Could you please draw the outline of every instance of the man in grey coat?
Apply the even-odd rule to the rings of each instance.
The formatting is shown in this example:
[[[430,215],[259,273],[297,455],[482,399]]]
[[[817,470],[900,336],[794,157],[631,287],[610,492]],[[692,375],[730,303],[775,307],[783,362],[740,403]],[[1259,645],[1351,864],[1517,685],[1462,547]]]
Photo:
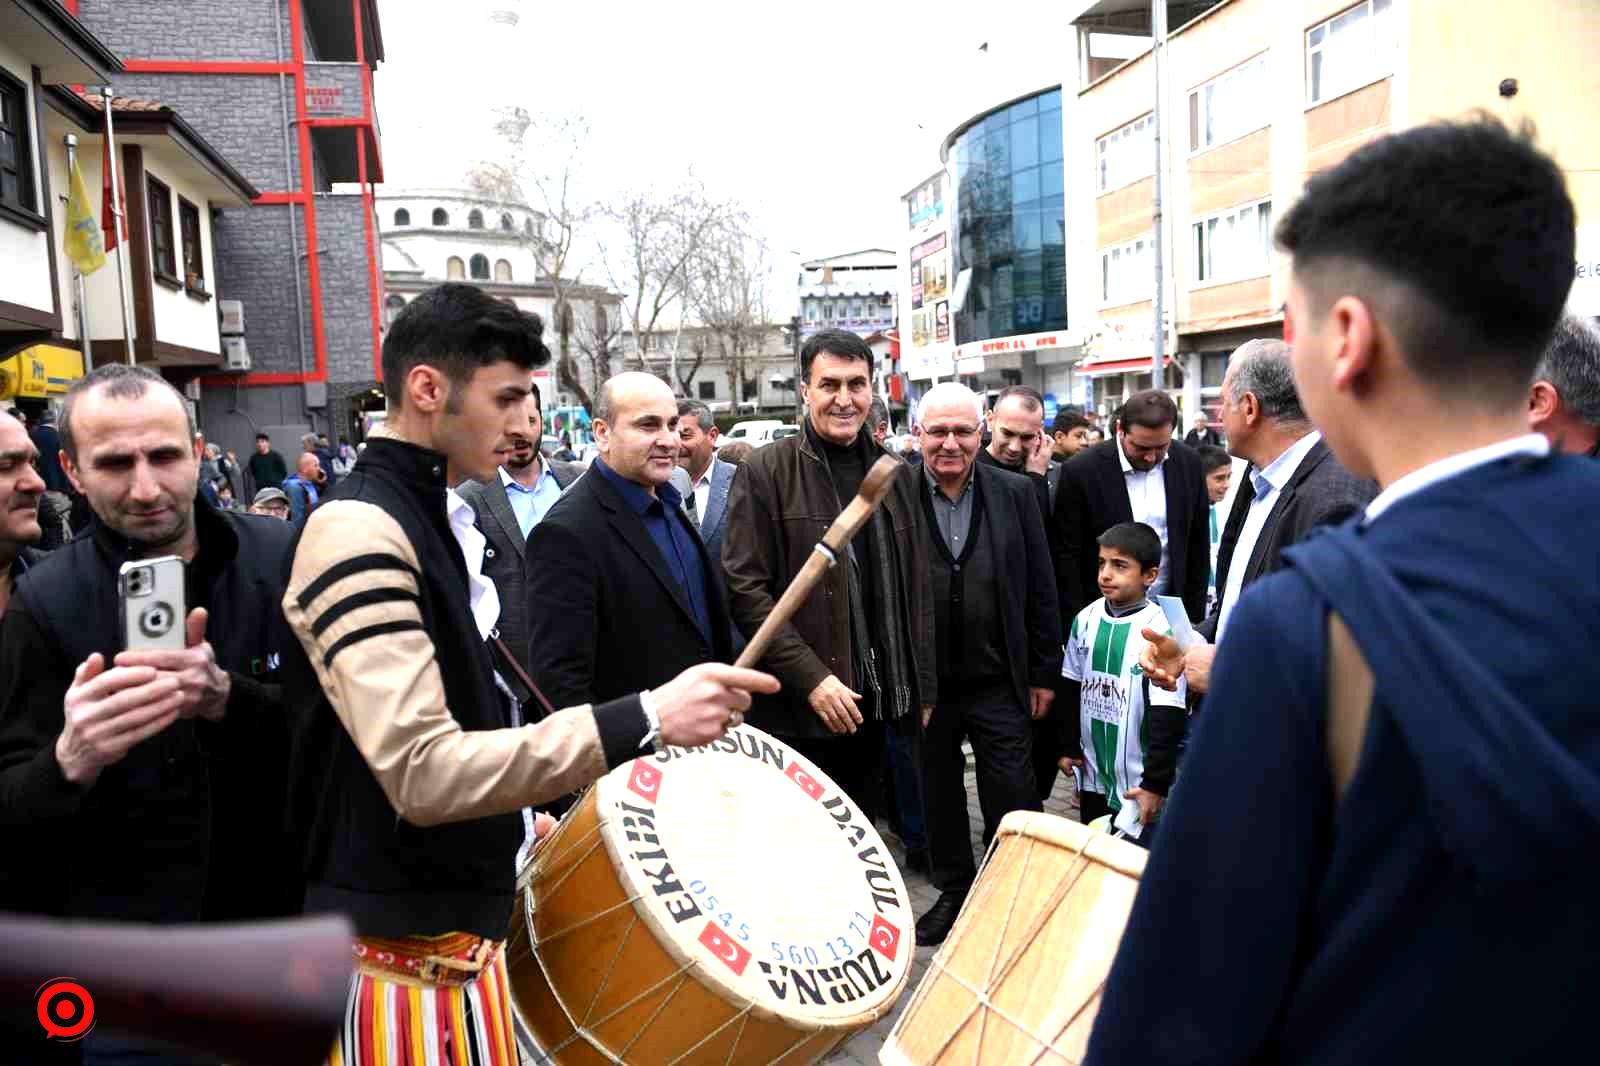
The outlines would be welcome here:
[[[524,402],[527,416],[527,430],[510,435],[511,448],[493,481],[485,482],[468,481],[457,490],[475,511],[477,527],[488,540],[481,572],[493,581],[500,597],[501,615],[497,628],[501,638],[525,671],[529,669],[530,657],[525,562],[528,535],[563,492],[584,471],[580,465],[543,459],[539,447],[542,437],[541,398],[536,384]]]

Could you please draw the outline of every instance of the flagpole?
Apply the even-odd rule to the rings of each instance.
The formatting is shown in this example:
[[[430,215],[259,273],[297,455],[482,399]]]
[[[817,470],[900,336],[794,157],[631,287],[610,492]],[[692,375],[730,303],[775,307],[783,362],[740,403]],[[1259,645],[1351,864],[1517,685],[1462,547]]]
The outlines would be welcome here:
[[[113,132],[113,90],[108,84],[101,88],[105,110],[107,155],[110,162],[110,175],[113,211],[117,236],[118,284],[120,298],[126,360],[132,366],[135,362],[129,288],[124,249],[128,239],[123,225],[125,212],[121,196],[121,185]]]
[[[74,262],[74,273],[78,313],[78,325],[80,344],[85,374],[93,368],[85,278]],[[77,166],[77,135],[69,133],[64,136],[69,175],[73,173]]]

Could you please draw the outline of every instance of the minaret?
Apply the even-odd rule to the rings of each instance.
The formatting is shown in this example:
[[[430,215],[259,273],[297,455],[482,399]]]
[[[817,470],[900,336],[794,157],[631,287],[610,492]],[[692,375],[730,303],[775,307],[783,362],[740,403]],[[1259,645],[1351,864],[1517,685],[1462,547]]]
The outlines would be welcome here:
[[[474,148],[467,156],[474,161],[467,167],[467,183],[502,200],[522,200],[515,178],[523,162],[523,137],[532,120],[527,110],[517,102],[528,89],[524,75],[527,56],[520,28],[522,0],[489,0],[484,37],[475,62],[479,82],[490,102],[479,121],[483,124],[473,136]]]

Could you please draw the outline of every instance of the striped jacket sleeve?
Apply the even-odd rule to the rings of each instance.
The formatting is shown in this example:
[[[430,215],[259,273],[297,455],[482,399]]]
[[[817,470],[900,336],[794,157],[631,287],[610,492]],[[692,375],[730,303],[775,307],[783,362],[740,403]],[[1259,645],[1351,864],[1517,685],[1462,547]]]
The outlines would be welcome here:
[[[283,603],[287,620],[307,654],[328,700],[399,816],[416,825],[427,826],[506,813],[561,796],[602,776],[616,759],[617,718],[632,713],[641,724],[634,745],[643,737],[643,716],[635,699],[595,708],[585,705],[560,711],[537,724],[486,731],[464,731],[449,710],[434,645],[420,614],[418,556],[397,521],[380,507],[358,500],[335,500],[314,511],[300,540]]]

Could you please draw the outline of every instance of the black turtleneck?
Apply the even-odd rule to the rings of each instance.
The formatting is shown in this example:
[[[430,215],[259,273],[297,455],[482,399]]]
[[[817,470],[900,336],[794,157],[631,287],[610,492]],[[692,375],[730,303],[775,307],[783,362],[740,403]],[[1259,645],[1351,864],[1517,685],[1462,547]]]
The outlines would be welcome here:
[[[862,435],[847,445],[838,445],[823,437],[808,420],[807,425],[808,434],[827,464],[841,509],[847,506],[858,493],[869,464]],[[877,595],[876,547],[871,523],[867,522],[854,541],[857,557],[865,617],[873,619]]]

